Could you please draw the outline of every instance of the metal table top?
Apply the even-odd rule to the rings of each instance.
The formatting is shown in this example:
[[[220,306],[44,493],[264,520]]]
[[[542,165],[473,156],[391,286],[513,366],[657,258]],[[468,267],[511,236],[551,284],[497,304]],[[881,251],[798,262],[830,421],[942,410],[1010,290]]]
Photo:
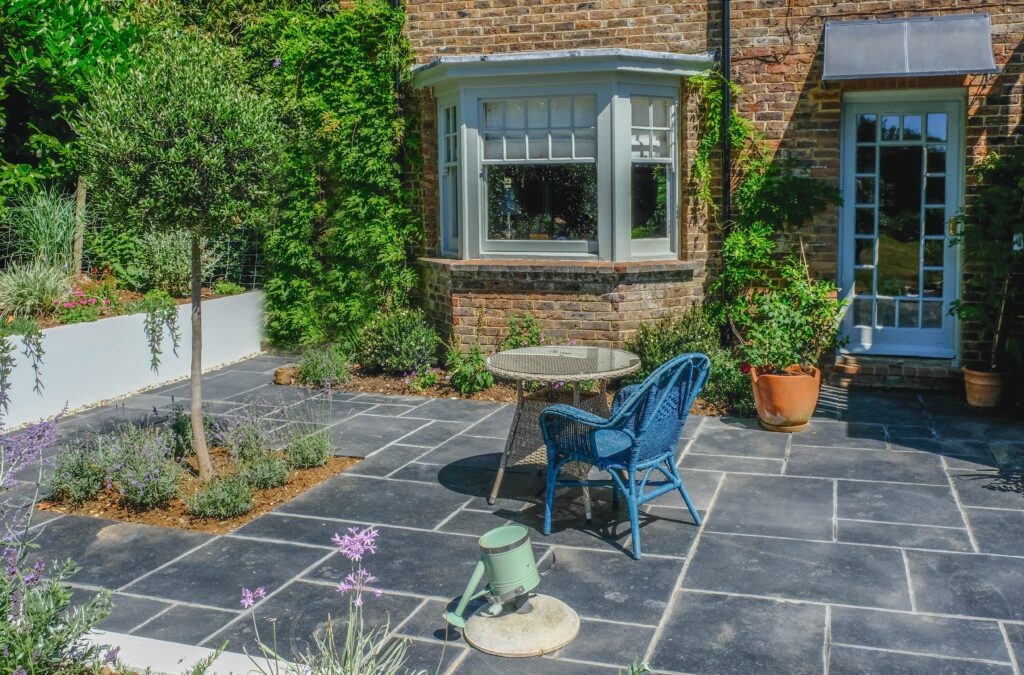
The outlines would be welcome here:
[[[508,379],[545,382],[572,382],[613,379],[630,373],[640,367],[640,358],[631,352],[601,347],[577,346],[543,346],[520,348],[496,353],[487,358],[487,368],[494,374]]]

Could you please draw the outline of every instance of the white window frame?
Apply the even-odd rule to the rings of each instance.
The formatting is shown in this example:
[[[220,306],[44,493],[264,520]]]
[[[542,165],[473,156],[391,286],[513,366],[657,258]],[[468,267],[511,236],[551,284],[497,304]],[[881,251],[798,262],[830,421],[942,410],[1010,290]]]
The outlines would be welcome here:
[[[444,101],[439,101],[438,110],[438,180],[439,202],[438,220],[441,255],[454,256],[459,255],[461,234],[463,230],[459,204],[462,192],[460,182],[460,156],[461,140],[463,135],[459,122],[457,99],[450,97]]]
[[[415,86],[432,88],[438,104],[438,146],[443,145],[444,108],[456,105],[459,123],[458,191],[457,220],[452,221],[450,198],[440,195],[441,235],[443,255],[464,259],[493,258],[536,258],[617,261],[678,259],[680,243],[679,207],[680,201],[680,95],[683,78],[706,70],[714,63],[711,54],[685,55],[637,50],[597,49],[568,52],[543,52],[502,55],[444,57],[416,69]],[[596,98],[596,158],[598,189],[596,248],[592,242],[540,240],[489,240],[486,235],[486,186],[483,173],[483,104],[484,100],[590,95]],[[670,100],[670,156],[664,159],[644,158],[641,162],[669,165],[669,177],[665,237],[632,240],[632,121],[631,98],[635,96]],[[458,222],[461,236],[445,235],[446,223]],[[438,158],[439,173],[452,167]]]

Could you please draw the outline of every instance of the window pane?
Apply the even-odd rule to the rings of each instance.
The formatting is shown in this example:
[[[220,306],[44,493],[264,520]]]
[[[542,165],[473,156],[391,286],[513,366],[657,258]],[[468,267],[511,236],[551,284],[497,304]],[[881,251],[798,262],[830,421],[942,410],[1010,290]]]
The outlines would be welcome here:
[[[455,239],[459,237],[458,200],[458,173],[456,167],[452,166],[446,168],[443,174],[443,195],[444,201],[445,223],[448,233],[449,238]]]
[[[945,113],[931,113],[927,115],[927,140],[932,141],[938,141],[943,142],[947,140],[947,117]]]
[[[856,172],[863,174],[871,174],[875,173],[875,166],[876,146],[859,146],[856,151]]]
[[[551,99],[551,127],[566,128],[571,127],[572,123],[571,110],[571,101],[570,97],[555,97]]]
[[[873,325],[872,315],[873,303],[872,299],[855,299],[853,305],[853,314],[854,324],[860,326],[869,326]]]
[[[670,142],[668,130],[653,130],[652,141],[651,156],[658,158],[670,158]]]
[[[581,129],[574,132],[575,142],[575,158],[594,158],[596,155],[596,133],[594,129]]]
[[[632,133],[632,156],[638,158],[646,158],[651,156],[650,151],[651,141],[650,132],[646,130],[640,130],[634,129]]]
[[[571,132],[551,132],[551,157],[557,159],[567,159],[572,158],[572,143]]]
[[[927,328],[942,328],[942,310],[943,304],[940,302],[925,302],[923,306],[922,327]]]
[[[528,106],[528,114],[527,118],[528,126],[532,128],[546,128],[548,125],[548,100],[544,98],[534,99],[529,99]]]
[[[484,107],[485,129],[502,129],[502,102],[485,102]]]
[[[874,235],[874,208],[868,208],[857,208],[855,212],[856,214],[856,234],[861,235]]]
[[[919,302],[915,301],[901,301],[899,304],[899,326],[902,328],[914,328],[919,326]]]
[[[896,300],[891,300],[880,299],[876,301],[877,305],[877,327],[894,327],[896,324]]]
[[[594,97],[586,96],[580,96],[574,98],[574,127],[594,127],[596,123],[596,101]]]
[[[908,115],[903,117],[903,140],[920,140],[922,136],[922,118],[918,115]]]
[[[670,126],[669,119],[669,110],[670,102],[666,99],[654,99],[652,102],[653,126],[666,128]]]
[[[946,146],[929,146],[927,149],[927,169],[929,173],[946,173]]]
[[[855,263],[859,265],[874,265],[874,239],[861,239],[859,238],[855,240]]]
[[[875,200],[874,195],[874,178],[870,177],[860,177],[856,179],[856,203],[861,204],[873,204]]]
[[[875,115],[857,115],[857,141],[872,143],[876,141],[876,133],[877,119]]]
[[[632,239],[662,238],[667,236],[668,171],[665,165],[633,164],[631,169]]]
[[[854,289],[853,290],[856,295],[873,295],[873,271],[870,267],[866,269],[855,269]]]
[[[942,297],[943,293],[943,285],[944,273],[941,271],[926,271],[923,275],[924,296],[929,297]]]
[[[517,240],[597,240],[597,168],[594,163],[584,164],[485,166],[485,177],[487,193],[488,237],[492,239]]]
[[[925,230],[924,234],[930,236],[942,236],[945,232],[945,208],[930,208],[925,210]]]
[[[881,135],[881,141],[892,141],[899,140],[900,116],[882,116]]]
[[[884,295],[917,295],[918,284],[921,217],[920,186],[923,158],[922,149],[919,145],[881,148],[878,230],[878,293]]]
[[[526,159],[525,136],[521,133],[516,134],[505,134],[505,158],[510,160],[521,159]]]
[[[650,107],[651,99],[642,97],[631,97],[631,111],[632,126],[636,126],[647,127],[651,126]]]
[[[484,159],[503,159],[503,139],[501,134],[484,133]]]
[[[525,116],[526,102],[522,99],[510,99],[505,102],[505,114],[504,125],[506,129],[520,129],[525,128]]]
[[[924,241],[924,265],[931,267],[942,267],[944,262],[945,244],[944,240],[929,239]]]
[[[546,132],[533,132],[528,135],[528,150],[530,159],[548,159],[548,143],[549,137]]]
[[[928,204],[943,204],[946,202],[945,181],[944,177],[939,176],[937,177],[928,177],[926,180],[926,185],[925,202]]]

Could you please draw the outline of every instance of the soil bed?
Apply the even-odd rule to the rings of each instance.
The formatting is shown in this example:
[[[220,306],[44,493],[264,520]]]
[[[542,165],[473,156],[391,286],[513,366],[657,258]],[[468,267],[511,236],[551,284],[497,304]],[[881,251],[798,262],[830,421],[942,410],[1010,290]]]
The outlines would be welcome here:
[[[268,489],[253,490],[253,507],[247,514],[224,520],[195,518],[190,515],[183,497],[174,498],[166,507],[142,511],[130,509],[121,504],[120,496],[115,489],[104,489],[92,499],[79,506],[59,502],[41,501],[37,506],[40,510],[98,517],[121,521],[217,534],[224,534],[234,530],[330,478],[350,468],[359,462],[359,458],[343,456],[330,458],[324,466],[292,471],[289,482],[282,486]],[[210,453],[218,476],[227,475],[233,472],[230,456],[224,448],[213,448]],[[190,495],[198,489],[199,483],[196,473],[185,471],[181,481],[181,495]],[[187,461],[194,472],[196,468],[193,457]]]

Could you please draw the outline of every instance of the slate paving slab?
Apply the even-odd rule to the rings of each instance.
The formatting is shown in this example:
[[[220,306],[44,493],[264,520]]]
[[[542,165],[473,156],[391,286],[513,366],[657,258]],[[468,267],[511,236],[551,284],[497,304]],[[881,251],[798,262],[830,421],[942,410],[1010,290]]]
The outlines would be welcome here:
[[[839,480],[838,485],[838,517],[842,518],[964,528],[964,522],[952,491],[948,485],[904,485],[888,483]]]
[[[505,446],[504,440],[473,436],[463,435],[452,437],[436,446],[435,449],[423,455],[418,461],[424,463],[445,465],[457,462],[464,466],[472,466],[496,470]]]
[[[833,644],[849,645],[962,658],[1002,661],[1010,661],[999,623],[992,621],[980,621],[946,617],[924,616],[907,613],[879,611],[845,607],[833,607],[831,611],[831,640]]]
[[[581,675],[587,673],[598,675],[619,672],[615,667],[597,664],[566,661],[550,658],[512,659],[504,659],[487,656],[471,649],[466,658],[460,664],[456,672],[461,674],[492,675],[547,675]]]
[[[833,481],[810,478],[753,476],[727,474],[724,480],[706,529],[711,531],[791,537],[833,541]]]
[[[695,554],[683,583],[683,588],[893,609],[911,610],[911,605],[903,560],[899,550],[873,547],[748,536],[738,536],[705,532]]]
[[[1024,620],[1024,585],[1021,581],[1024,559],[1020,558],[978,554],[961,554],[908,550],[907,555],[909,573],[919,611],[974,617],[1004,619],[1018,621]]]
[[[385,447],[348,469],[349,473],[382,477],[398,470],[416,460],[429,450],[419,446],[409,446],[401,444],[394,444]]]
[[[1003,625],[1007,635],[1008,641],[1014,653],[1015,659],[1015,663],[1019,671],[1024,671],[1024,625],[1020,624],[1015,624],[1007,623]]]
[[[515,409],[514,405],[506,405],[493,413],[473,424],[466,433],[469,435],[496,438],[503,440],[507,438],[514,417]]]
[[[946,475],[940,457],[920,453],[893,452],[881,450],[869,451],[838,447],[829,448],[792,445],[785,472],[788,475],[815,476],[833,478],[941,485],[947,483]]]
[[[830,664],[829,673],[836,675],[848,675],[870,673],[898,673],[910,675],[1011,675],[1013,671],[1010,666],[971,661],[948,659],[921,655],[876,651],[844,647],[833,647],[830,651]]]
[[[823,648],[825,636],[825,610],[824,606],[683,591],[677,595],[666,621],[663,634],[649,660],[653,668],[681,672],[710,672],[743,675],[756,672],[798,674],[820,673],[823,669]]]
[[[973,534],[981,552],[1018,556],[1022,556],[1022,565],[1024,565],[1024,511],[971,508],[966,508],[967,517]]]
[[[968,552],[973,550],[967,529],[871,522],[839,519],[837,523],[837,541],[845,543],[849,543]]]
[[[463,422],[433,421],[431,423],[418,429],[403,439],[403,444],[421,446],[425,448],[435,448],[470,428],[470,424]]]
[[[410,412],[404,413],[404,417],[415,417],[427,419],[472,423],[480,421],[486,416],[502,408],[503,404],[462,400],[463,399],[431,399]]]
[[[238,609],[241,589],[262,586],[272,590],[289,580],[300,570],[308,567],[328,553],[323,550],[288,544],[246,540],[227,537],[222,537],[175,561],[155,574],[140,579],[125,588],[127,592],[159,598],[195,603],[222,609]]]
[[[759,458],[783,459],[789,440],[789,434],[774,433],[766,433],[760,428],[756,420],[743,418],[706,418],[688,451],[691,454],[703,454],[726,455]]]
[[[994,470],[976,471],[951,470],[949,476],[962,504],[968,506],[1024,510],[1024,476],[1007,475]]]
[[[792,439],[793,444],[821,447],[868,449],[885,450],[887,446],[884,425],[877,423],[836,421],[822,420],[814,423],[805,430],[794,435]]]
[[[211,539],[210,535],[75,515],[67,515],[46,523],[39,531],[36,541],[43,555],[57,556],[60,560],[71,558],[83,568],[73,577],[76,583],[93,585],[111,589],[117,589],[207,542]]]
[[[111,595],[112,611],[99,625],[102,630],[127,633],[137,626],[172,606],[169,602],[145,598],[141,598],[115,593]],[[72,597],[72,606],[79,606],[97,595],[98,590],[79,587],[71,585]]]
[[[743,473],[778,475],[782,473],[784,466],[783,460],[777,459],[706,454],[688,454],[681,461],[678,466],[682,468]]]
[[[356,415],[329,427],[333,446],[338,454],[357,456],[366,456],[394,442],[429,423],[421,419],[405,419],[397,417],[370,417],[363,415]]]
[[[142,625],[131,633],[135,635],[185,644],[198,644],[210,635],[238,617],[239,612],[233,612],[191,607],[177,605]]]

